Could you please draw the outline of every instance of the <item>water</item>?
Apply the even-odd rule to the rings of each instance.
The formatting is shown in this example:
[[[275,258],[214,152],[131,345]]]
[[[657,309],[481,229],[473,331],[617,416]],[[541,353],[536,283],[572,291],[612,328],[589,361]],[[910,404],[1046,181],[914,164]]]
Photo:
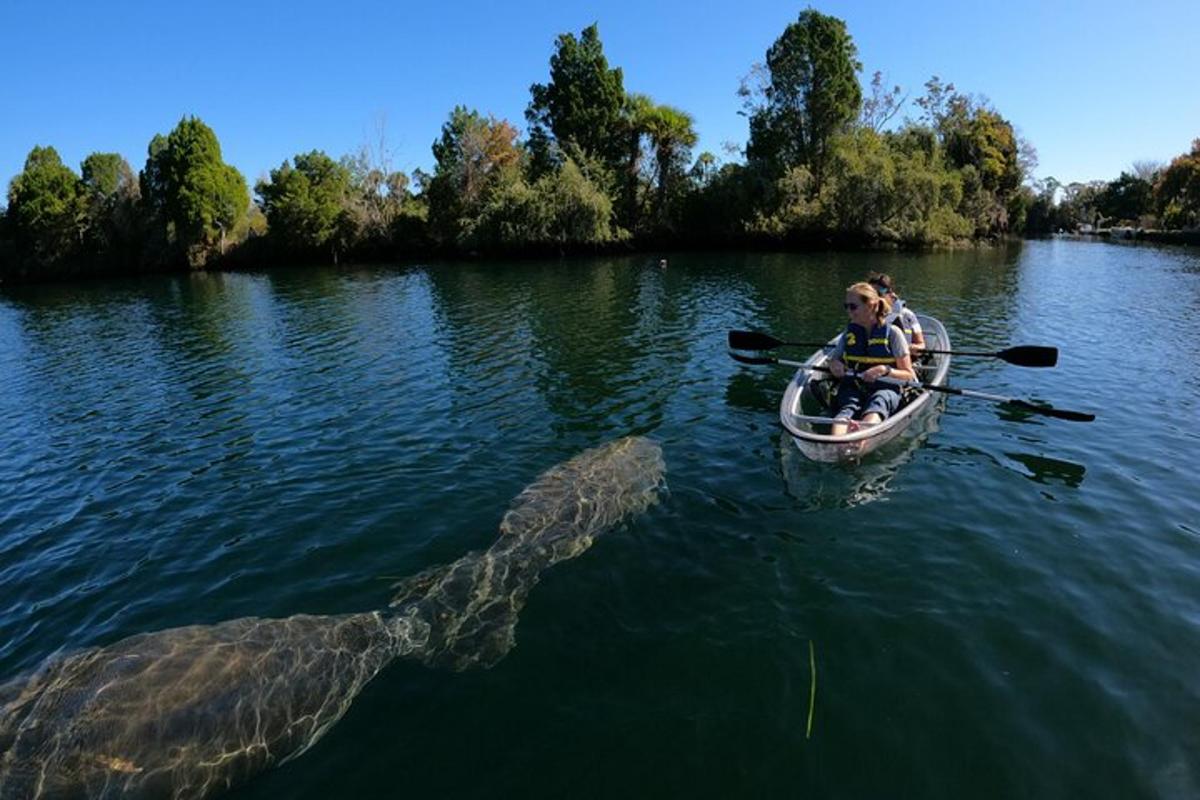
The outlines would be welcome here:
[[[634,523],[543,575],[517,625],[517,648],[491,670],[457,674],[397,663],[370,684],[343,721],[303,757],[254,781],[239,797],[419,796],[458,797],[798,796],[877,797],[1192,797],[1200,794],[1200,592],[1200,495],[1194,475],[1200,382],[1193,330],[1200,322],[1200,254],[1183,250],[1053,240],[1011,250],[935,255],[675,255],[664,272],[656,257],[189,276],[4,290],[0,306],[0,677],[32,668],[48,655],[152,630],[242,617],[351,612],[383,607],[395,579],[490,545],[509,501],[545,468],[599,442],[632,432],[663,443],[670,494]],[[800,459],[776,422],[787,370],[738,366],[724,354],[727,328],[758,328],[792,340],[824,340],[842,324],[841,289],[870,268],[892,272],[914,308],[942,319],[960,349],[1044,343],[1062,348],[1058,369],[1028,370],[981,358],[954,361],[954,385],[1097,413],[1094,424],[1055,420],[954,397],[917,432],[856,466],[817,465]],[[817,668],[810,735],[810,642]]]

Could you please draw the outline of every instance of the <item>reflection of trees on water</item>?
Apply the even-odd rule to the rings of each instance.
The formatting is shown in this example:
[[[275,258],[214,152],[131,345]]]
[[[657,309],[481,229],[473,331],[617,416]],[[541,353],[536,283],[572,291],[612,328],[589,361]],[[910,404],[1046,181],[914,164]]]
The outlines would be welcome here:
[[[451,368],[471,390],[472,402],[485,402],[487,392],[523,393],[527,387],[534,392],[521,398],[530,413],[549,414],[552,428],[590,430],[600,427],[644,431],[658,426],[673,378],[689,358],[688,280],[662,271],[642,257],[532,264],[468,265],[429,269],[441,340],[446,343]]]
[[[793,340],[825,341],[845,325],[846,318],[842,306],[844,289],[873,271],[891,273],[902,295],[919,311],[941,318],[953,335],[956,328],[973,329],[1009,320],[1017,289],[1019,249],[999,249],[920,254],[894,253],[832,253],[753,255],[742,256],[732,266],[731,275],[744,304],[740,327],[756,327]]]

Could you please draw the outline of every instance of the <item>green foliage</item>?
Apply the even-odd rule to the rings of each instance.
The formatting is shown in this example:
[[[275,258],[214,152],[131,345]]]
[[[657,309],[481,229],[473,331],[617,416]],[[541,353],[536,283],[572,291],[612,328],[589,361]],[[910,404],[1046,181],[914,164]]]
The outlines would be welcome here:
[[[256,186],[271,237],[281,250],[294,252],[321,249],[330,251],[335,262],[345,244],[343,234],[347,223],[344,218],[349,212],[352,180],[350,170],[319,150],[293,157],[292,164],[285,162],[277,169],[272,170],[268,181],[260,181]]]
[[[1065,219],[1055,198],[1061,186],[1056,179],[1050,177],[1040,181],[1036,181],[1032,187],[1022,187],[1021,191],[1026,195],[1026,211],[1025,234],[1029,236],[1046,236],[1061,229],[1074,228],[1073,224]]]
[[[645,155],[643,143],[657,107],[650,96],[634,93],[627,96],[622,112],[623,134],[626,149],[618,211],[618,218],[621,224],[630,230],[635,228],[642,209],[643,180],[642,173]]]
[[[895,162],[883,138],[867,127],[834,139],[830,162],[830,189],[829,208],[834,226],[842,232],[859,234],[870,239],[879,237],[884,226],[893,218],[898,200],[895,189]]]
[[[82,184],[88,219],[86,248],[102,267],[110,269],[126,269],[137,264],[141,229],[138,211],[139,186],[132,169],[126,160],[117,153],[97,153],[89,154],[81,166]]]
[[[734,244],[745,238],[747,234],[754,235],[751,217],[758,207],[759,199],[768,188],[768,184],[757,170],[739,163],[728,163],[715,168],[686,198],[684,203],[683,224],[690,241],[726,245]],[[711,163],[715,164],[715,156]]]
[[[971,236],[971,226],[956,210],[962,201],[962,183],[959,175],[944,165],[936,148],[930,152],[927,139],[917,130],[908,130],[898,135],[880,136],[868,127],[836,139],[831,175],[830,210],[832,220],[843,233],[909,245],[947,244]]]
[[[1153,213],[1153,187],[1150,182],[1128,172],[1123,171],[1117,179],[1108,183],[1097,199],[1098,209],[1102,215],[1115,223],[1138,225],[1140,220],[1145,216]]]
[[[1060,203],[1063,217],[1071,222],[1072,226],[1086,224],[1090,225],[1098,223],[1101,216],[1098,210],[1100,196],[1104,190],[1106,184],[1102,181],[1094,181],[1088,183],[1074,182],[1062,188],[1064,195]]]
[[[7,216],[18,257],[35,272],[41,273],[60,268],[79,254],[87,224],[86,204],[83,185],[79,177],[63,163],[54,147],[34,147],[27,157],[22,173],[14,178],[9,187]]]
[[[746,153],[749,160],[766,162],[774,172],[780,173],[794,166],[807,166],[814,177],[813,190],[820,191],[828,158],[829,142],[835,135],[848,129],[859,113],[862,93],[855,73],[861,69],[856,48],[842,20],[808,9],[800,13],[797,21],[789,25],[767,52],[764,84],[758,92],[743,87],[750,114],[750,139]]]
[[[1030,145],[1019,138],[1011,124],[983,100],[957,92],[953,84],[945,84],[934,75],[925,85],[925,94],[914,102],[923,110],[918,123],[910,125],[910,129],[922,131],[922,135],[933,137],[935,147],[943,154],[948,167],[958,171],[964,193],[957,212],[971,222],[976,236],[993,236],[1015,230],[1023,230],[1030,201],[1027,193],[1019,191],[1028,171],[1036,165],[1036,153]]]
[[[442,135],[432,146],[436,162],[435,171],[428,188],[430,229],[436,240],[445,245],[463,245],[473,238],[472,231],[482,210],[498,187],[519,181],[524,153],[516,142],[516,130],[506,121],[482,116],[477,112],[461,106],[455,108],[442,129]]]
[[[681,110],[667,105],[654,106],[644,117],[645,130],[650,140],[655,168],[654,180],[656,189],[651,217],[654,227],[660,231],[673,231],[677,228],[680,202],[687,189],[687,171],[692,149],[698,140],[692,116]]]
[[[82,181],[89,195],[100,200],[109,198],[120,192],[134,195],[135,180],[131,167],[125,159],[116,153],[101,153],[97,152],[88,156],[81,165]]]
[[[533,84],[526,117],[531,127],[529,142],[537,172],[543,171],[562,157],[554,155],[553,144],[563,153],[568,143],[572,143],[591,156],[598,157],[615,171],[626,159],[623,113],[626,101],[621,68],[610,69],[599,37],[597,25],[593,24],[583,30],[578,38],[569,33],[559,35],[550,62],[550,81],[546,84]]]
[[[424,213],[423,204],[414,197],[409,189],[409,178],[405,173],[392,170],[387,158],[382,152],[374,154],[365,148],[353,156],[344,157],[339,163],[349,174],[350,188],[345,211],[338,219],[336,238],[338,251],[356,251],[373,258],[388,253],[397,245],[403,246],[410,242],[410,237],[424,239],[423,224],[415,228],[408,223]],[[397,231],[404,231],[405,236],[397,239]]]
[[[771,183],[768,192],[770,212],[762,208],[756,209],[745,224],[745,232],[756,238],[781,240],[818,232],[822,230],[824,210],[827,197],[814,193],[814,177],[806,166],[796,166],[788,169]],[[745,173],[745,177],[751,177],[754,173]]]
[[[249,195],[245,181],[237,170],[223,162],[219,144],[213,131],[198,118],[186,116],[167,137],[155,136],[150,144],[148,161],[141,177],[142,193],[168,244],[187,254],[189,263],[202,266],[217,249],[223,252],[233,227],[244,215],[249,204]]]
[[[1191,151],[1174,159],[1158,178],[1153,190],[1154,202],[1164,227],[1176,229],[1200,226],[1200,137],[1192,142]]]
[[[1018,158],[1019,153],[1017,139],[1010,123],[993,110],[961,104],[942,122],[943,143],[951,163],[958,167],[973,166],[978,172],[984,189],[1006,198],[1021,184],[1022,176]]]
[[[491,196],[468,226],[468,242],[473,247],[497,249],[547,249],[560,251],[581,246],[596,246],[615,241],[621,236],[611,228],[612,205],[609,197],[587,178],[577,164],[569,158],[554,172],[541,176],[531,185],[518,178],[502,184]]]

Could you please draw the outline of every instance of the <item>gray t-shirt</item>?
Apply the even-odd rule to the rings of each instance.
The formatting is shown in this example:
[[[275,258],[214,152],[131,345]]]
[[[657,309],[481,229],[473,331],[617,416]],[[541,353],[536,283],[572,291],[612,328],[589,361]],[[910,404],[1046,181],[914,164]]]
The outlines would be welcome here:
[[[891,352],[897,359],[909,355],[910,350],[907,338],[902,330],[894,325],[887,325],[888,345]],[[837,359],[844,361],[845,347],[845,332],[838,337],[834,348],[830,354],[830,360]]]
[[[898,320],[901,324],[905,332],[906,337],[910,340],[918,334],[923,334],[923,329],[915,313],[906,307],[902,307],[898,313]]]

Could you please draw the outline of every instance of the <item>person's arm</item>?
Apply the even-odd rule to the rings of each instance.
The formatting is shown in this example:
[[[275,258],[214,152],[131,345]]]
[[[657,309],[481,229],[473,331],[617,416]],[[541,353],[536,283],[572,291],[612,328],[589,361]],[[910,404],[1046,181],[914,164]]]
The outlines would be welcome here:
[[[913,349],[924,349],[926,345],[922,327],[915,313],[908,311],[910,327],[912,334],[912,345]]]
[[[907,340],[903,332],[894,326],[890,326],[888,334],[889,342],[889,347],[896,356],[896,365],[892,366],[880,364],[872,367],[863,373],[862,377],[869,383],[874,382],[877,378],[886,377],[907,381],[915,379],[915,373],[912,368],[912,362]]]
[[[912,365],[911,357],[908,353],[903,356],[897,358],[897,362],[895,366],[887,375],[887,377],[905,381],[915,380],[916,378]]]
[[[843,332],[838,338],[834,347],[829,356],[828,365],[832,374],[839,379],[845,375],[846,370],[846,366],[843,360],[845,349],[844,345],[845,341],[845,335]]]

